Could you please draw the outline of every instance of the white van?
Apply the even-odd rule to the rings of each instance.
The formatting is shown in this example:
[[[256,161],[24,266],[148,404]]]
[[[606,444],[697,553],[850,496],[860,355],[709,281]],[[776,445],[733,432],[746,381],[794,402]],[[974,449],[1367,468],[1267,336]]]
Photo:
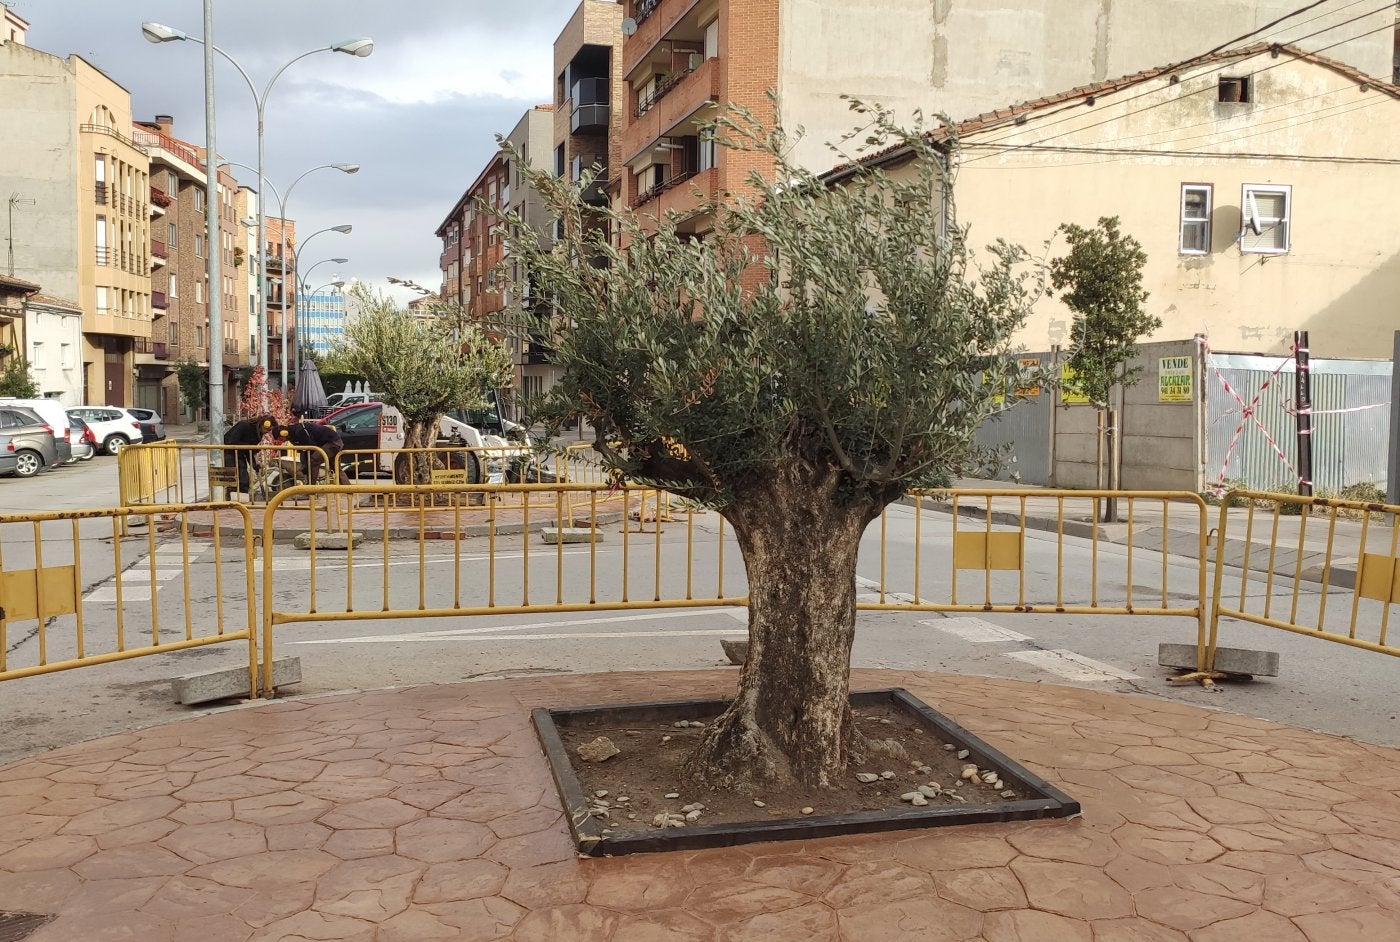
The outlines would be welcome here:
[[[439,422],[437,446],[450,448],[454,444],[467,448],[484,450],[474,452],[482,466],[473,466],[474,478],[489,483],[504,483],[510,465],[529,460],[532,453],[528,435],[524,429],[509,421],[501,421],[502,430],[517,440],[487,433],[464,421],[470,415],[459,411],[443,416]],[[393,452],[405,447],[404,421],[398,410],[386,404],[375,403],[358,408],[352,408],[329,418],[325,423],[340,432],[347,450],[379,449],[374,474],[393,475],[395,456]]]
[[[63,405],[58,399],[31,399],[0,397],[0,403],[25,407],[37,413],[53,430],[58,456],[59,466],[68,463],[73,456],[70,441],[71,422]]]

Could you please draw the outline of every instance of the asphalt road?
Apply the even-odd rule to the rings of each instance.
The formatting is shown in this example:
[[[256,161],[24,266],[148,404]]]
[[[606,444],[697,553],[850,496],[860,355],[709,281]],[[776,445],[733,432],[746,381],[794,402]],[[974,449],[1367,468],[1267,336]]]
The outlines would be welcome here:
[[[276,627],[276,654],[301,658],[305,681],[286,696],[546,673],[707,668],[726,665],[718,641],[745,637],[745,610],[718,605],[653,610],[500,612],[442,617],[375,618],[386,605],[397,611],[454,607],[587,604],[589,600],[691,596],[699,602],[744,591],[743,561],[712,515],[668,523],[660,536],[609,526],[601,544],[546,547],[538,537],[498,539],[493,567],[487,541],[368,544],[349,554],[321,550],[316,555],[277,543],[271,557],[274,609],[288,613],[336,614],[355,609],[354,620],[315,619]],[[1170,615],[878,612],[860,612],[854,664],[976,674],[1089,687],[1219,708],[1397,746],[1396,659],[1235,622],[1221,627],[1224,644],[1281,651],[1282,677],[1207,689],[1169,686],[1155,656],[1160,641],[1195,642],[1195,621]],[[170,533],[121,539],[83,531],[84,642],[90,652],[115,643],[118,589],[127,644],[157,632],[163,641],[213,630],[221,614],[225,628],[240,627],[259,614],[248,610],[242,549],[194,539],[187,550]],[[247,645],[237,642],[0,683],[0,710],[9,719],[0,762],[92,737],[194,715],[171,701],[168,681],[176,675],[247,664]],[[1189,604],[1200,576],[1196,561],[1137,548],[1129,570],[1126,547],[1028,531],[1025,546],[1025,590],[1018,572],[964,573],[957,578],[958,603],[1046,603],[1122,605],[1131,585],[1135,608],[1161,604],[1164,571],[1169,606]],[[951,518],[896,506],[883,526],[886,552],[880,555],[881,524],[868,531],[859,568],[862,601],[895,603],[915,597],[938,603],[952,599]],[[115,462],[102,458],[28,481],[0,480],[0,509],[115,504]],[[55,619],[44,639],[50,660],[70,654],[77,640],[71,616]],[[39,638],[13,629],[5,641],[10,667],[35,662]],[[23,534],[0,529],[7,570],[22,549]],[[1304,617],[1321,602],[1317,585],[1298,586],[1298,609]],[[1280,606],[1293,603],[1292,584],[1280,582],[1270,588]],[[46,565],[61,552],[45,534]],[[1350,596],[1329,600],[1331,610],[1345,609]],[[261,586],[263,559],[257,559],[252,574]]]

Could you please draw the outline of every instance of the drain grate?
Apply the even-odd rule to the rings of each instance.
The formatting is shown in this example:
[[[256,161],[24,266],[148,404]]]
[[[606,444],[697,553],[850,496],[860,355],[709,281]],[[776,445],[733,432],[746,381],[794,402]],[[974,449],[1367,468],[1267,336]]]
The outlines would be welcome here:
[[[53,920],[56,916],[49,914],[41,914],[18,912],[6,912],[0,911],[0,942],[22,942],[44,925]]]

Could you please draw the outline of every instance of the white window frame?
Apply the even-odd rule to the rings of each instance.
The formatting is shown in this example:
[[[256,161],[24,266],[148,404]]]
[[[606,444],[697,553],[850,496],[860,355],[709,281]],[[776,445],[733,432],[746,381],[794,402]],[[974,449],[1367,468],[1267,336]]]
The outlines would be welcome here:
[[[1190,256],[1202,256],[1210,253],[1212,240],[1213,184],[1202,184],[1182,183],[1180,190],[1179,215],[1179,254]],[[1186,213],[1186,204],[1188,193],[1203,192],[1205,196],[1205,215],[1203,219],[1188,217]],[[1199,226],[1205,228],[1204,249],[1188,248],[1185,236],[1189,226]]]
[[[1292,186],[1280,184],[1244,184],[1242,188],[1241,203],[1241,224],[1239,240],[1240,252],[1244,254],[1254,254],[1277,255],[1287,254],[1291,248],[1291,234]],[[1283,244],[1281,248],[1263,247],[1245,247],[1245,236],[1253,231],[1253,222],[1257,216],[1257,204],[1254,197],[1256,193],[1282,194],[1284,198],[1284,208],[1282,217],[1276,218],[1271,217],[1260,219],[1260,231],[1271,226],[1283,226]]]
[[[46,369],[44,343],[41,341],[31,341],[31,348],[29,362],[29,367],[37,372]]]

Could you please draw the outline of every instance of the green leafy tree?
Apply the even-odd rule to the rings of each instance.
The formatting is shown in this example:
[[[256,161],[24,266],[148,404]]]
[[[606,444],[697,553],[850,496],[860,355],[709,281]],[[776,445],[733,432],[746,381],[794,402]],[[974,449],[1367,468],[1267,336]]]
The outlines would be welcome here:
[[[1117,441],[1118,416],[1109,399],[1114,386],[1131,386],[1140,381],[1141,369],[1127,366],[1137,356],[1140,339],[1160,327],[1163,322],[1143,308],[1149,294],[1141,287],[1147,256],[1136,239],[1121,232],[1119,217],[1101,217],[1096,228],[1088,229],[1072,223],[1061,224],[1056,233],[1064,232],[1070,250],[1049,263],[1051,293],[1060,292],[1063,302],[1074,313],[1068,366],[1075,376],[1074,385],[1099,409],[1107,448],[1102,451],[1098,472],[1100,485],[1117,488],[1120,457]],[[1103,520],[1116,520],[1116,502],[1111,498],[1104,503]]]
[[[0,374],[0,396],[20,398],[37,398],[40,394],[39,388],[32,377],[27,359],[16,355],[8,358]]]
[[[511,359],[501,344],[488,337],[479,323],[452,304],[429,305],[426,317],[410,311],[363,284],[357,284],[348,292],[361,313],[346,325],[342,345],[336,350],[336,361],[346,372],[362,377],[383,400],[401,413],[405,423],[405,448],[432,448],[441,416],[451,408],[475,408],[485,405],[485,391],[510,382]],[[417,482],[427,482],[431,470],[428,462],[404,462]]]
[[[548,173],[528,170],[529,181],[563,225],[553,250],[540,248],[531,233],[508,240],[511,257],[556,309],[557,360],[564,374],[535,416],[556,428],[573,417],[587,417],[605,463],[634,481],[655,484],[718,512],[733,526],[748,574],[750,642],[737,696],[686,764],[686,774],[717,785],[756,789],[780,782],[822,788],[847,779],[849,763],[871,757],[871,744],[853,741],[848,695],[856,597],[856,557],[861,535],[886,506],[914,487],[943,484],[977,460],[974,431],[997,407],[997,389],[980,382],[983,369],[1014,377],[1011,336],[1026,318],[1033,287],[1021,249],[997,242],[979,268],[962,227],[938,217],[949,183],[942,177],[942,157],[919,131],[897,128],[885,113],[859,107],[871,123],[873,144],[903,145],[910,158],[898,175],[860,166],[838,187],[787,161],[791,140],[740,111],[720,119],[721,138],[774,166],[771,176],[753,174],[751,196],[710,204],[715,230],[698,239],[678,231],[678,218],[667,218],[653,235],[631,212],[595,209],[580,199],[593,174],[572,186]]]
[[[196,413],[201,413],[208,405],[208,370],[193,360],[185,359],[176,363],[175,371],[181,399],[186,408]]]
[[[1143,269],[1148,259],[1138,240],[1121,232],[1119,217],[1102,217],[1095,228],[1088,229],[1072,223],[1061,224],[1056,233],[1064,233],[1069,247],[1068,253],[1049,262],[1051,293],[1059,292],[1065,305],[1074,313],[1068,366],[1076,374],[1075,386],[1102,410],[1107,410],[1114,385],[1134,385],[1139,379],[1140,369],[1126,366],[1137,355],[1140,338],[1161,327],[1162,321],[1144,309],[1149,294],[1142,287]]]

